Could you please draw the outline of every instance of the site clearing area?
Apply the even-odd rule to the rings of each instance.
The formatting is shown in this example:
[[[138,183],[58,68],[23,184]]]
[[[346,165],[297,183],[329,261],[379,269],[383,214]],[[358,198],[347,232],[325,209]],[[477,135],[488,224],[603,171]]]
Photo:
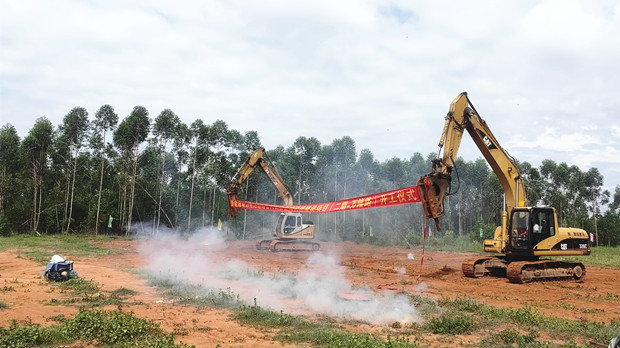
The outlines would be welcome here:
[[[314,252],[274,252],[256,249],[256,241],[226,241],[210,238],[180,238],[132,239],[75,237],[87,241],[88,248],[75,249],[55,246],[52,238],[36,247],[0,247],[0,302],[4,304],[0,311],[0,327],[8,328],[12,322],[38,324],[43,327],[57,324],[60,318],[73,318],[81,310],[99,309],[129,313],[152,322],[174,336],[174,343],[201,347],[237,347],[336,346],[354,338],[371,339],[378,346],[389,346],[390,340],[399,339],[394,346],[429,347],[509,347],[529,345],[575,347],[607,344],[620,328],[620,267],[591,265],[586,257],[577,258],[586,264],[586,278],[581,282],[560,281],[513,284],[505,278],[466,278],[461,271],[462,260],[478,254],[378,246],[348,242],[321,242],[321,250]],[[52,252],[72,261],[79,277],[64,283],[45,280],[41,276]],[[92,285],[93,291],[78,294],[65,285],[78,280]],[[259,313],[275,313],[276,321],[248,320],[248,313]],[[82,342],[69,347],[95,346],[98,342]],[[317,338],[320,330],[328,331],[332,338]]]

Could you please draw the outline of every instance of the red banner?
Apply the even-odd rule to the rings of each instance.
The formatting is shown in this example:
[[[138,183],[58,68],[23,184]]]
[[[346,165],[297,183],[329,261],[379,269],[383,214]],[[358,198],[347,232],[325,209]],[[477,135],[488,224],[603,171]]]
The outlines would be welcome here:
[[[304,205],[294,205],[290,206],[266,204],[235,200],[229,200],[230,208],[240,209],[263,210],[271,211],[288,212],[328,213],[342,211],[385,207],[420,202],[420,196],[416,185],[411,187],[403,188],[396,190],[343,200],[335,202]]]

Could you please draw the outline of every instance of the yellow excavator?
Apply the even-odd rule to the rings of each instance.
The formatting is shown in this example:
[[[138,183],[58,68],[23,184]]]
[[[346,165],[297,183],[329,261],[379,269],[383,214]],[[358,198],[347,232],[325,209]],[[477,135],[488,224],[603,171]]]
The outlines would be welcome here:
[[[478,278],[487,275],[506,277],[513,283],[524,283],[536,281],[561,280],[583,280],[586,272],[585,266],[580,262],[552,260],[540,258],[548,256],[590,255],[590,241],[588,233],[582,229],[558,227],[555,209],[551,207],[525,207],[526,195],[521,175],[513,158],[501,147],[485,122],[479,115],[465,92],[455,98],[445,119],[445,123],[439,145],[438,157],[434,159],[431,172],[420,178],[418,185],[426,217],[434,219],[440,231],[439,218],[444,215],[444,197],[450,194],[450,187],[453,169],[464,130],[467,131],[498,178],[504,191],[504,203],[501,226],[496,227],[493,239],[484,240],[483,251],[502,255],[498,256],[475,257],[464,260],[462,270],[465,276]]]
[[[280,213],[273,232],[275,239],[263,240],[259,241],[256,245],[258,250],[265,250],[269,249],[273,252],[284,251],[318,251],[320,248],[320,244],[313,241],[315,232],[315,225],[310,221],[304,221],[301,213]],[[283,205],[293,205],[293,200],[292,196],[275,167],[267,157],[264,148],[259,148],[253,152],[241,167],[239,168],[227,190],[228,200],[237,199],[238,195],[238,189],[255,168],[259,167],[268,178],[276,190],[277,194],[282,201]],[[239,216],[239,210],[229,205],[229,215],[233,217]]]

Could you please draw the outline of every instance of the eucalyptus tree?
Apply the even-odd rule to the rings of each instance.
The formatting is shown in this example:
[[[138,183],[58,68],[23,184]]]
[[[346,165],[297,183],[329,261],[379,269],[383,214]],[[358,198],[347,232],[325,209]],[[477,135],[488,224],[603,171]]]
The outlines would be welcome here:
[[[334,190],[337,195],[338,189],[338,176],[342,174],[342,180],[340,180],[342,188],[342,195],[340,195],[340,199],[347,198],[347,188],[348,178],[351,173],[353,166],[356,162],[356,149],[354,140],[348,136],[344,136],[340,139],[334,139],[332,142],[332,146],[334,153]],[[342,213],[342,220],[343,226],[346,226],[346,211]],[[336,222],[338,214],[334,214],[334,227],[336,231]]]
[[[7,205],[9,201],[9,192],[14,191],[16,187],[15,180],[18,175],[19,166],[20,164],[18,156],[20,143],[20,139],[14,126],[10,124],[5,124],[0,130],[0,217],[5,216]]]
[[[83,107],[74,107],[64,118],[60,130],[65,141],[69,149],[69,161],[68,165],[72,167],[70,171],[70,193],[65,207],[66,227],[63,231],[65,233],[69,232],[72,218],[73,208],[73,202],[75,194],[75,182],[78,158],[80,149],[89,129],[88,113]]]
[[[209,146],[212,136],[211,128],[200,119],[196,119],[190,126],[190,142],[192,145],[189,150],[190,152],[191,161],[187,171],[192,171],[191,172],[188,214],[188,222],[187,226],[188,232],[191,228],[191,224],[193,200],[196,177],[198,172],[197,167],[203,167],[207,160],[209,151]],[[204,224],[204,208],[203,210],[203,226]]]
[[[294,154],[295,166],[297,170],[297,175],[296,179],[298,199],[298,204],[301,204],[301,197],[305,194],[310,201],[307,203],[312,203],[312,189],[313,183],[316,179],[316,165],[321,149],[321,144],[317,138],[313,137],[308,138],[301,136],[296,139],[292,146]]]
[[[187,180],[187,174],[184,170],[184,166],[189,166],[190,156],[190,151],[189,147],[192,139],[192,130],[184,123],[180,121],[175,130],[173,141],[173,150],[176,161],[176,192],[175,217],[175,226],[179,225],[178,221],[180,216],[185,212],[181,207],[181,190],[185,186],[181,184]]]
[[[139,146],[147,139],[150,129],[150,122],[147,109],[142,106],[135,106],[130,115],[125,118],[119,125],[115,132],[113,137],[115,145],[121,150],[123,158],[126,164],[123,168],[125,176],[129,179],[129,188],[130,192],[129,203],[126,202],[127,188],[127,181],[120,179],[123,186],[121,202],[121,224],[125,226],[127,235],[131,232],[132,215],[135,192],[135,185],[139,150]],[[131,174],[127,173],[127,166],[131,166]]]
[[[214,224],[215,215],[216,191],[219,182],[224,187],[231,176],[229,173],[230,169],[227,161],[227,152],[233,149],[239,142],[240,135],[238,131],[232,131],[228,129],[228,125],[222,120],[216,120],[210,127],[213,139],[212,145],[214,148],[213,154],[207,164],[209,171],[207,177],[212,186],[211,207],[211,223]]]
[[[32,128],[24,139],[21,146],[23,157],[30,162],[30,167],[32,171],[32,196],[33,200],[32,209],[32,217],[30,227],[35,232],[38,230],[42,208],[42,186],[49,155],[49,152],[52,145],[53,135],[53,127],[50,121],[43,117],[37,120]]]
[[[95,234],[98,234],[101,199],[103,186],[104,170],[106,161],[107,135],[107,131],[113,131],[118,123],[118,116],[111,105],[105,104],[96,112],[93,124],[93,136],[91,139],[91,147],[95,150],[95,155],[100,158],[100,176],[98,193],[96,214],[95,223]]]
[[[161,216],[163,192],[168,181],[168,178],[165,171],[165,161],[168,143],[172,141],[177,134],[178,128],[181,121],[175,113],[169,109],[165,109],[154,119],[153,130],[153,134],[157,142],[160,155],[160,169],[158,175],[158,192],[157,209],[155,225],[158,231],[159,228]]]

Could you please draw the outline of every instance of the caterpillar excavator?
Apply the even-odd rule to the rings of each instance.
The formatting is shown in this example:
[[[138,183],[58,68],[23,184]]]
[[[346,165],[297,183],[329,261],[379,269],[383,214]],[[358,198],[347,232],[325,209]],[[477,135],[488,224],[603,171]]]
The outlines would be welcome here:
[[[256,245],[258,250],[265,250],[269,249],[273,252],[284,251],[318,251],[320,248],[320,244],[313,241],[315,232],[315,225],[310,221],[304,221],[301,213],[280,213],[273,232],[275,239],[263,240],[259,241]],[[245,162],[238,170],[227,189],[227,193],[229,201],[229,216],[235,217],[239,215],[239,209],[235,208],[230,205],[230,201],[238,198],[238,189],[255,168],[259,167],[268,178],[276,190],[277,194],[282,201],[284,205],[293,205],[293,200],[292,196],[275,167],[267,157],[264,148],[259,148],[253,152]]]
[[[445,119],[445,123],[439,144],[438,156],[433,161],[431,173],[420,178],[418,186],[426,217],[435,219],[438,230],[440,230],[439,218],[444,215],[444,199],[450,192],[452,173],[464,130],[467,131],[498,178],[504,191],[504,200],[501,226],[496,227],[493,239],[484,240],[483,251],[501,255],[469,258],[462,263],[462,271],[465,276],[478,278],[487,275],[506,277],[513,283],[524,283],[536,281],[561,280],[583,280],[586,273],[586,267],[580,262],[551,260],[541,258],[548,256],[590,255],[590,242],[588,233],[582,229],[559,227],[555,209],[551,207],[525,207],[526,194],[522,178],[514,159],[500,146],[487,124],[479,115],[468,97],[467,93],[463,92],[455,98]]]

